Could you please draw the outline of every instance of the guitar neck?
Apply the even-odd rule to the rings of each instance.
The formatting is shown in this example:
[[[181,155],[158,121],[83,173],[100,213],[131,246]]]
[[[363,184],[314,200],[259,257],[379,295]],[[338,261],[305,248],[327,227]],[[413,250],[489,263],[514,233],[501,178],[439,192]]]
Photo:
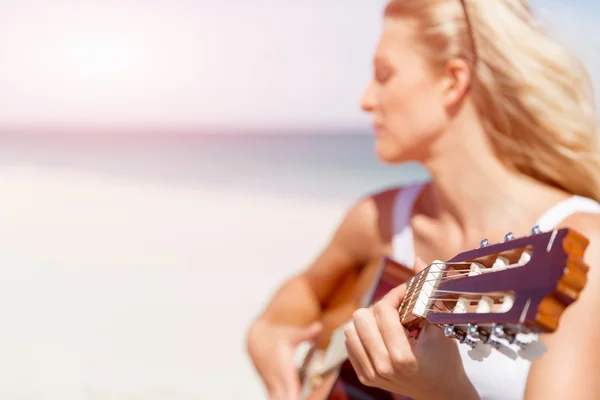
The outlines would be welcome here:
[[[400,319],[403,326],[410,331],[419,330],[426,322],[425,316],[430,306],[431,300],[436,289],[444,274],[444,263],[440,261],[436,261],[414,276],[406,282],[406,292],[399,309]]]

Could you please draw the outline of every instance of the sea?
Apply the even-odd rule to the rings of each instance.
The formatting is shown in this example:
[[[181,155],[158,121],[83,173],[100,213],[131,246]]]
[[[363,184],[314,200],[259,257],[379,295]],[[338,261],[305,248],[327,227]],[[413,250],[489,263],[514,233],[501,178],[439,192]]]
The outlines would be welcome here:
[[[384,165],[375,157],[373,137],[367,132],[353,134],[301,132],[288,133],[284,131],[280,133],[174,133],[168,132],[143,134],[78,133],[8,134],[0,135],[0,165],[25,165],[45,169],[67,169],[117,177],[137,182],[149,182],[158,184],[211,187],[221,190],[264,192],[282,196],[306,197],[313,200],[332,199],[351,201],[367,194],[390,187],[428,179],[428,174],[419,164]]]

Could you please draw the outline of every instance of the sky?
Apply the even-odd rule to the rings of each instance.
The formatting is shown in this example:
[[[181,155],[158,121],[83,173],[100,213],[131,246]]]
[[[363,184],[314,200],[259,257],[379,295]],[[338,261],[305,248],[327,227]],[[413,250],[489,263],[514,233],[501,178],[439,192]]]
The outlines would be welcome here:
[[[371,75],[371,57],[380,32],[384,0],[330,0],[326,1],[236,0],[209,1],[204,0],[0,0],[0,128],[19,126],[46,127],[163,127],[167,128],[205,126],[345,126],[367,126],[367,116],[360,111],[359,99]],[[595,0],[533,0],[532,4],[553,28],[553,32],[583,58],[596,81],[600,84],[600,27],[596,22],[600,14],[600,3]]]

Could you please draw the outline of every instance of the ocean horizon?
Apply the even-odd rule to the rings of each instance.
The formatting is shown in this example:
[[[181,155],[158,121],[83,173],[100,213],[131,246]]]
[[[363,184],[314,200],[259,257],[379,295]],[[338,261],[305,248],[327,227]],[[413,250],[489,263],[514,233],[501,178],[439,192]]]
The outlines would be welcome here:
[[[326,130],[324,134],[308,133],[277,134],[271,133],[244,133],[212,134],[180,133],[83,134],[67,133],[0,135],[0,164],[5,165],[27,165],[44,169],[69,169],[135,181],[171,185],[214,187],[220,190],[267,192],[275,195],[300,197],[313,200],[332,199],[352,201],[369,193],[396,186],[427,179],[427,172],[417,164],[413,163],[392,166],[381,163],[375,156],[373,136],[365,133],[344,134]]]

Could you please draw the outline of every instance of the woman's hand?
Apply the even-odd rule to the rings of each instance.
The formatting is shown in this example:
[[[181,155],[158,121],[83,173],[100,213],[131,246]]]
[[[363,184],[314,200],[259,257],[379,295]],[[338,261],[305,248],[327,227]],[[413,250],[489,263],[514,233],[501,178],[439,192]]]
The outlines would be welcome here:
[[[478,395],[465,374],[456,341],[445,337],[441,329],[433,325],[427,325],[421,331],[417,340],[409,336],[407,330],[401,325],[398,309],[406,291],[406,285],[401,285],[391,291],[372,307],[359,309],[354,313],[352,321],[345,327],[346,343],[349,358],[361,382],[366,386],[370,386],[420,399],[479,399]]]
[[[322,330],[321,324],[317,322],[307,327],[302,328],[285,325],[281,325],[259,320],[251,328],[248,337],[248,350],[254,364],[266,387],[270,400],[297,400],[300,392],[300,385],[298,372],[294,363],[296,348],[302,342],[314,339]]]

